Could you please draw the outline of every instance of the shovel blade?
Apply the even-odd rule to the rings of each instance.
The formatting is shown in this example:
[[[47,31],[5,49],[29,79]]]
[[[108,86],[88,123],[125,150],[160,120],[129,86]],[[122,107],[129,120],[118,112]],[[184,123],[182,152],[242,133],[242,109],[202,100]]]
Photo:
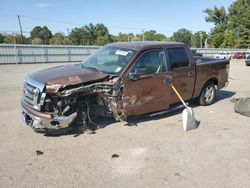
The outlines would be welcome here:
[[[183,110],[182,115],[183,123],[183,127],[184,131],[188,131],[194,129],[198,128],[197,127],[197,123],[195,122],[197,122],[194,115],[193,109],[191,107],[187,107]]]

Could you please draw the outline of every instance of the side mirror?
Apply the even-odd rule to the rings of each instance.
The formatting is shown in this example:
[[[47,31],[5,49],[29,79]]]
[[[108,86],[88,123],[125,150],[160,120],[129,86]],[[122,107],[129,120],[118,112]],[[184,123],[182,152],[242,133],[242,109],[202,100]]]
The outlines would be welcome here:
[[[148,69],[144,68],[136,68],[134,71],[129,73],[127,77],[129,80],[137,80],[141,77],[142,77],[146,74],[146,70]]]

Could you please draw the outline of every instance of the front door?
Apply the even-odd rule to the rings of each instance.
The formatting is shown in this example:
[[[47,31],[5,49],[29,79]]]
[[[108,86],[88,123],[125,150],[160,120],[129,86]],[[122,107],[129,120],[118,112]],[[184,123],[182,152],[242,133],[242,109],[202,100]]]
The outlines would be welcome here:
[[[136,115],[158,111],[168,108],[169,104],[168,99],[171,93],[169,87],[166,86],[164,82],[167,78],[166,74],[167,70],[166,65],[166,60],[164,52],[162,49],[144,51],[134,64],[126,77],[123,81],[124,85],[123,94],[123,105],[125,112],[126,116]]]

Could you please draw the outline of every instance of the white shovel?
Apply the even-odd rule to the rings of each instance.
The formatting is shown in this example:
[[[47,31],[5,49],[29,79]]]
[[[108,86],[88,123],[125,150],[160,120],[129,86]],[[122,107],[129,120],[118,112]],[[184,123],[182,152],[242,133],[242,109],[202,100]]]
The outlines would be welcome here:
[[[183,127],[184,131],[193,130],[191,129],[196,129],[198,125],[197,126],[197,122],[195,118],[194,113],[192,108],[187,106],[187,105],[182,98],[176,89],[173,85],[172,82],[170,85],[183,104],[185,107],[185,108],[182,113],[183,125]]]

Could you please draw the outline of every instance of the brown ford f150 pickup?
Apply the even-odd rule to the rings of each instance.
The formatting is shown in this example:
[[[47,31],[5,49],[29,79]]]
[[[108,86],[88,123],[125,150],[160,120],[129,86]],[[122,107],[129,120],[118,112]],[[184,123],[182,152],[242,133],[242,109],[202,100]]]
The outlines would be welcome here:
[[[228,82],[229,64],[229,60],[219,60],[199,57],[199,59],[194,58],[188,46],[182,43],[154,42],[126,42],[106,45],[90,56],[80,64],[70,64],[47,69],[32,73],[27,76],[24,82],[23,95],[21,102],[22,112],[22,118],[24,122],[32,127],[35,131],[60,129],[74,126],[75,122],[81,122],[82,126],[87,127],[92,123],[91,117],[96,116],[114,116],[117,121],[126,120],[127,117],[153,113],[162,111],[179,102],[178,97],[167,83],[171,81],[185,100],[197,98],[201,105],[209,105],[214,101],[216,90],[223,88]]]

